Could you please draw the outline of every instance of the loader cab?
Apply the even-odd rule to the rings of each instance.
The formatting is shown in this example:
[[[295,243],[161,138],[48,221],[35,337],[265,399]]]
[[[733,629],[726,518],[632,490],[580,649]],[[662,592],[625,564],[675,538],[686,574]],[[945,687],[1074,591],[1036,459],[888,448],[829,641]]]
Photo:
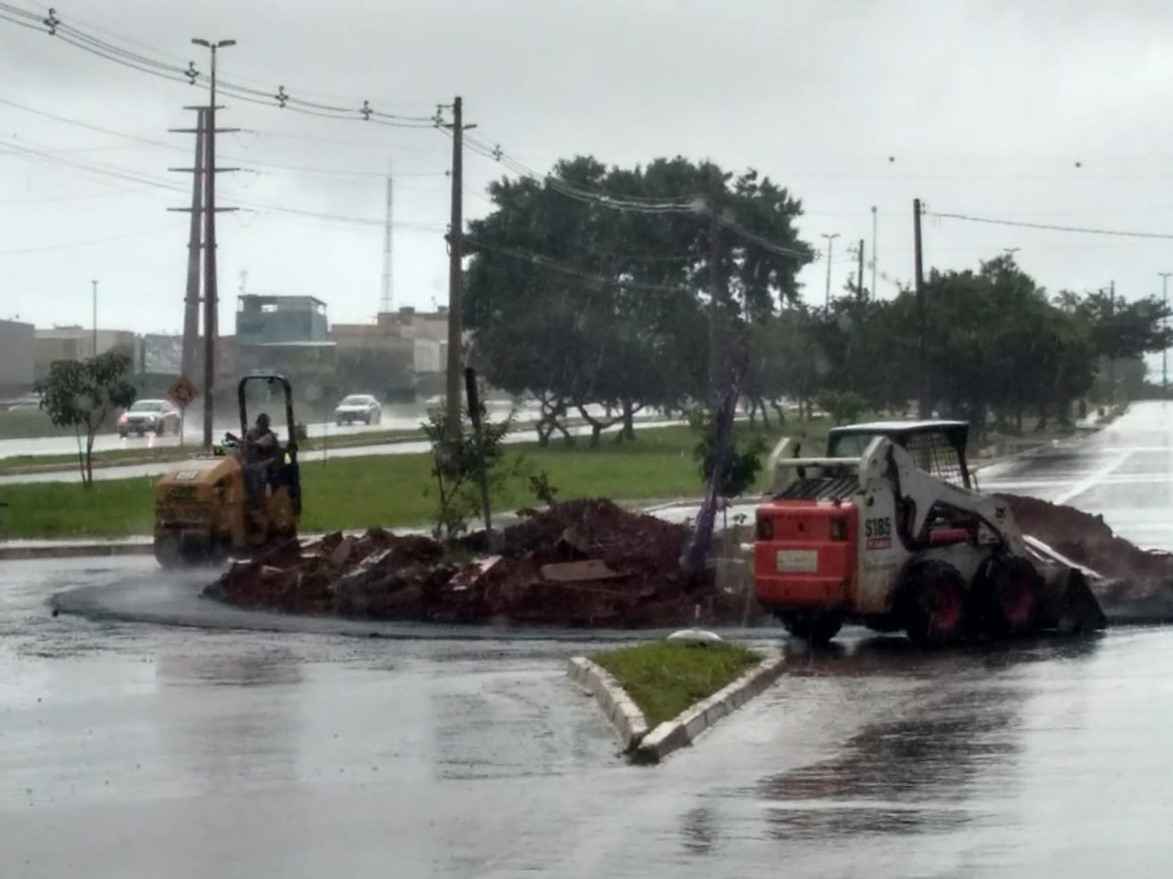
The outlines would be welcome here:
[[[884,421],[842,426],[831,429],[828,436],[827,457],[859,457],[876,437],[885,437],[906,450],[915,460],[919,468],[936,478],[962,488],[973,489],[966,456],[968,437],[968,423],[963,421],[936,420],[932,421]]]

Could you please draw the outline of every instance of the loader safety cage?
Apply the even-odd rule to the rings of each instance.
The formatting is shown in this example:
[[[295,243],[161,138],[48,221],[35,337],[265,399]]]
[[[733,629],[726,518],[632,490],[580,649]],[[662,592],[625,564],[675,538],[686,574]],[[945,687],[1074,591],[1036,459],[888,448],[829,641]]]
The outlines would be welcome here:
[[[880,436],[887,437],[908,451],[920,469],[934,477],[959,487],[972,488],[966,457],[968,437],[968,423],[961,421],[889,421],[857,424],[832,428],[828,435],[828,454],[833,457],[862,455],[873,438]]]

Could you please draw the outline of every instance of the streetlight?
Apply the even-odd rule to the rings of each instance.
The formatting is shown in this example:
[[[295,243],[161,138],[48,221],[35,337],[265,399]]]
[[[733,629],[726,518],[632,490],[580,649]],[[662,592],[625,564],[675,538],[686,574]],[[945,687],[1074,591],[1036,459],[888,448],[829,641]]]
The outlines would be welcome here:
[[[1168,399],[1167,361],[1167,347],[1162,349],[1162,399]],[[1168,305],[1167,284],[1169,276],[1173,273],[1165,272],[1160,272],[1159,275],[1162,279],[1162,288],[1163,306],[1167,311]],[[1162,318],[1162,329],[1167,325],[1167,318]]]
[[[92,280],[92,349],[92,356],[96,357],[98,353],[97,316],[97,296],[98,280]]]
[[[235,40],[210,41],[199,38],[192,38],[192,43],[209,49],[211,54],[209,85],[209,101],[206,113],[207,133],[205,152],[205,200],[204,215],[205,237],[204,250],[205,272],[205,320],[204,409],[203,438],[205,449],[210,451],[212,446],[215,363],[215,343],[217,332],[218,299],[216,278],[215,199],[215,165],[216,57],[217,49],[235,45]]]
[[[1020,251],[1022,249],[1018,247],[1008,247],[1003,249],[1003,253],[1009,257],[1013,260],[1014,258],[1014,254]]]
[[[827,269],[826,278],[825,307],[829,308],[830,299],[831,277],[831,265],[833,244],[833,240],[839,236],[839,233],[822,233],[822,237],[827,239]]]

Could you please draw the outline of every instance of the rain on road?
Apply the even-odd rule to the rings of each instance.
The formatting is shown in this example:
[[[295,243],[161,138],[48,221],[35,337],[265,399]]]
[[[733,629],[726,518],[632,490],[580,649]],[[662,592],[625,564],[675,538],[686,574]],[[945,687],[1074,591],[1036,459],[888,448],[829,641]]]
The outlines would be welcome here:
[[[88,586],[90,599],[121,595],[123,615],[134,616],[134,595],[160,612],[160,590],[189,595],[194,584],[166,582],[147,559],[4,562],[0,578],[0,851],[8,875],[236,876],[345,875],[508,876],[534,872],[573,876],[737,875],[784,871],[790,875],[938,876],[1158,874],[1173,865],[1164,834],[1173,812],[1164,788],[1169,762],[1160,732],[1173,718],[1173,634],[1162,628],[1118,628],[1090,641],[1052,639],[924,654],[897,640],[851,631],[837,648],[813,654],[794,649],[788,674],[773,689],[657,768],[625,765],[594,705],[567,685],[562,661],[592,645],[558,640],[511,641],[482,630],[480,640],[358,638],[335,631],[253,631],[241,628],[178,627],[113,618],[51,617],[45,602],[55,593]],[[985,474],[982,486],[1069,499],[1145,545],[1173,549],[1173,437],[1160,404],[1145,404],[1080,446],[1058,448]]]

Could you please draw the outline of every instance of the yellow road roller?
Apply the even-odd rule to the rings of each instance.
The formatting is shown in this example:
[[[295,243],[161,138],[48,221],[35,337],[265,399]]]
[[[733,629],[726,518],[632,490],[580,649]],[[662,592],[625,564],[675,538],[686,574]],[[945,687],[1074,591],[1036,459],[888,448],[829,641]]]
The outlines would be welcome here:
[[[250,555],[273,544],[296,536],[301,509],[301,490],[291,384],[284,375],[266,373],[245,375],[237,385],[241,436],[228,432],[211,456],[199,457],[176,464],[155,483],[154,554],[163,567],[217,562],[230,555]],[[286,427],[285,440],[258,424],[250,431],[246,389],[255,382],[271,394],[283,390]]]

